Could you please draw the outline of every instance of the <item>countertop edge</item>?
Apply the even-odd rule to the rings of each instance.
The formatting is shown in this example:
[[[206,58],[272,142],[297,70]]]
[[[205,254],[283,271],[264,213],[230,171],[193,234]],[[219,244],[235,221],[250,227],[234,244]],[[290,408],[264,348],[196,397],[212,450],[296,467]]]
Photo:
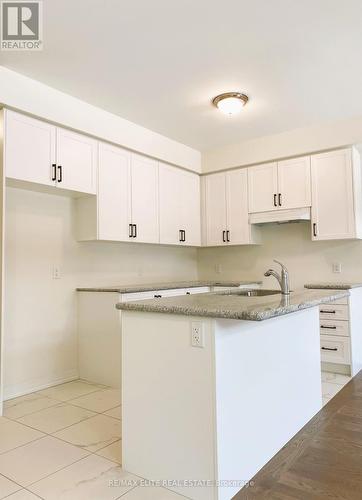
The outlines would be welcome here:
[[[180,315],[184,316],[203,317],[208,317],[216,319],[228,319],[252,321],[262,321],[282,316],[317,306],[321,304],[332,302],[335,300],[349,296],[349,292],[342,290],[324,297],[312,298],[309,302],[308,300],[302,301],[298,304],[294,304],[267,309],[251,311],[241,310],[237,312],[225,309],[221,310],[203,307],[193,307],[189,305],[177,305],[173,304],[169,306],[162,304],[158,305],[151,301],[117,303],[115,307],[119,310]]]
[[[210,281],[188,281],[182,282],[158,283],[152,283],[133,285],[134,284],[117,287],[118,286],[110,287],[77,287],[76,292],[91,292],[126,293],[137,293],[158,290],[166,290],[188,288],[192,288],[212,286],[229,287],[236,287],[244,285],[252,285],[254,284],[261,285],[263,281],[257,280],[223,281],[225,282],[208,280]]]
[[[318,289],[323,290],[321,289],[330,290],[328,289],[335,290],[350,290],[356,288],[362,287],[362,283],[350,283],[346,282],[346,283],[341,282],[337,283],[331,283],[324,282],[320,283],[309,283],[304,285],[304,288],[309,289],[317,290]]]

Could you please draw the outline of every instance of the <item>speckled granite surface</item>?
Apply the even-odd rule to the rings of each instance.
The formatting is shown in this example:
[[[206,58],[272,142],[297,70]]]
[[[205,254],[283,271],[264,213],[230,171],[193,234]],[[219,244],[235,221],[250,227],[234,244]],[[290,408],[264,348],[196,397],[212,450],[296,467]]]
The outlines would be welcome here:
[[[83,287],[77,288],[77,291],[96,292],[105,292],[128,293],[132,293],[157,290],[163,290],[183,288],[191,288],[209,286],[237,287],[244,285],[261,284],[262,282],[258,280],[250,280],[246,281],[191,281],[171,282],[140,284],[123,285],[119,286],[105,287],[88,287],[90,288]]]
[[[337,282],[331,283],[333,282],[322,282],[320,283],[314,283],[304,284],[305,288],[312,289],[324,289],[343,290],[347,290],[355,288],[362,287],[362,283],[357,283]]]
[[[292,292],[289,296],[285,297],[280,294],[258,297],[249,297],[238,295],[239,290],[225,293],[219,292],[192,295],[130,302],[116,304],[118,309],[125,310],[196,316],[231,319],[261,321],[312,307],[350,295],[348,291],[340,291],[304,290]]]

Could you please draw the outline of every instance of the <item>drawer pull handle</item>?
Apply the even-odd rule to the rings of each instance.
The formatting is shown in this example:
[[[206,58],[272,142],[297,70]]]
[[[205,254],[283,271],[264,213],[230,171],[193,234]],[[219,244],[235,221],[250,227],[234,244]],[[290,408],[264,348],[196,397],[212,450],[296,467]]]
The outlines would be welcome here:
[[[335,314],[336,314],[336,310],[320,310],[320,313]]]
[[[338,328],[335,326],[327,326],[321,325],[320,328],[325,329],[331,329],[335,330]]]
[[[338,350],[337,348],[333,348],[321,347],[322,350],[332,351],[336,351]]]
[[[154,298],[162,298],[162,295],[158,294],[156,294],[155,293]]]

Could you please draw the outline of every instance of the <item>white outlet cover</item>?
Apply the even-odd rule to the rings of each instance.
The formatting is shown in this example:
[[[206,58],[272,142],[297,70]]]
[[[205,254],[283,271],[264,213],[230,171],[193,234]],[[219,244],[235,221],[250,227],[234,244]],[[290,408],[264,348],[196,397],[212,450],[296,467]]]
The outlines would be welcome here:
[[[192,322],[191,325],[191,343],[192,347],[204,348],[204,335],[203,324],[200,322]]]

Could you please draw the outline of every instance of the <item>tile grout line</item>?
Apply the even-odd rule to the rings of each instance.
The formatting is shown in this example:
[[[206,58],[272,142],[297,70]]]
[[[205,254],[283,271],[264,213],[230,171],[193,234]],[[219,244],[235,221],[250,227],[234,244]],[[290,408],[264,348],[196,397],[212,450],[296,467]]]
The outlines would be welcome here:
[[[27,424],[20,422],[14,421],[17,423],[32,430],[42,433],[43,435],[36,438],[28,442],[10,449],[6,451],[0,453],[0,456],[40,440],[46,437],[51,437],[60,441],[63,442],[87,452],[90,454],[95,453],[85,449],[84,447],[76,445],[54,435],[47,432],[41,431]],[[56,433],[66,429],[95,417],[95,414],[80,421],[53,432]],[[122,435],[119,438],[112,442],[99,449],[100,450],[122,439]],[[14,420],[6,419],[12,422]],[[105,417],[112,418],[105,415]],[[114,418],[113,418],[113,420],[119,420]],[[102,415],[101,413],[96,415]],[[6,416],[2,418],[7,418]]]
[[[55,399],[48,398],[55,402],[55,404],[51,406],[34,411],[35,412],[28,413],[19,417],[11,417],[4,415],[3,414],[3,418],[22,424],[19,420],[25,417],[39,413],[46,410],[58,407],[62,405],[66,405],[71,406],[75,408],[80,408],[94,413],[100,415],[102,415],[109,411],[113,410],[117,408],[122,405],[117,405],[101,412],[93,410],[90,410],[87,408],[73,404],[67,401],[53,400]],[[104,415],[106,416],[114,419],[121,420],[120,418],[111,416],[112,415]],[[68,400],[71,401],[73,400]]]
[[[67,465],[62,467],[51,473],[29,484],[25,487],[21,487],[27,489],[28,488],[58,473],[63,470],[68,468],[81,461],[91,456],[97,454],[94,452],[89,452],[89,454],[85,456],[80,458],[73,462]],[[108,461],[113,464],[117,467],[122,469],[123,470],[121,466],[117,463],[104,457],[99,457],[102,458]],[[144,478],[139,478],[139,476],[135,476],[134,474],[128,473],[127,471],[123,471],[125,472],[136,477],[137,478],[142,479],[146,479]],[[29,492],[33,493],[30,489]]]
[[[114,389],[113,387],[100,385],[88,382],[82,379],[76,379],[72,381],[59,384],[53,385],[47,388],[38,390],[39,391],[35,391],[12,398],[10,398],[4,401],[5,403],[19,398],[23,398],[32,395],[39,395],[46,398],[51,399],[57,399],[42,393],[45,391],[66,385],[71,384],[74,382],[80,382],[86,385],[88,385],[94,387],[98,387],[95,390],[85,394],[70,399],[74,399],[80,397],[102,390]]]

